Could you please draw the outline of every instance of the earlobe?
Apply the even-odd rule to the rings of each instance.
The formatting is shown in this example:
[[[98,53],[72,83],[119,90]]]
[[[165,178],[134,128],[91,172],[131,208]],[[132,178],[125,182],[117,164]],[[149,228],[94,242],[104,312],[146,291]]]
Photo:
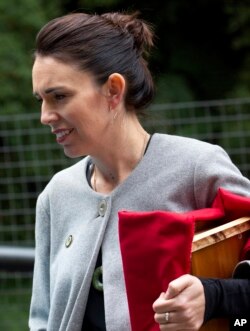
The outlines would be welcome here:
[[[108,79],[108,94],[109,102],[112,108],[115,108],[119,103],[123,101],[125,92],[126,82],[124,78],[121,74],[117,73],[114,73],[110,75]]]

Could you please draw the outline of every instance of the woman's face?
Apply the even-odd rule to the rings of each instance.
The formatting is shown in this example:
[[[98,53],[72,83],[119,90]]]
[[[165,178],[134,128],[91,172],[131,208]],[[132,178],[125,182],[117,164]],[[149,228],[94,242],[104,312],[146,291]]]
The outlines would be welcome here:
[[[95,155],[98,151],[100,140],[104,138],[111,121],[111,113],[110,115],[108,100],[106,96],[105,84],[101,87],[97,85],[92,75],[87,72],[83,72],[72,66],[59,61],[51,57],[42,57],[38,56],[35,61],[32,72],[33,88],[34,94],[41,102],[41,120],[42,124],[50,126],[53,134],[55,134],[57,142],[63,146],[65,154],[70,157],[77,157],[89,154]]]

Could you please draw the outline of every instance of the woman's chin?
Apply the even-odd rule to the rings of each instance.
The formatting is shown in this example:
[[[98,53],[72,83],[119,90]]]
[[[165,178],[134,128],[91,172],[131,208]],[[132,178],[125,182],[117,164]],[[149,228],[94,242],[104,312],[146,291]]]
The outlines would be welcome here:
[[[67,157],[72,158],[79,158],[84,156],[87,155],[78,149],[75,149],[67,147],[68,146],[64,146],[64,153]]]

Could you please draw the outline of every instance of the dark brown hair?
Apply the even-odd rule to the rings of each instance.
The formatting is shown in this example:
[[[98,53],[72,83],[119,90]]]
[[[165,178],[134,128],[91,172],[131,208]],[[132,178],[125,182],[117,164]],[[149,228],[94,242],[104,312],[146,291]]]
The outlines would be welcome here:
[[[45,25],[37,35],[36,42],[35,56],[51,56],[59,60],[76,66],[82,70],[86,70],[92,73],[99,84],[105,83],[110,74],[117,72],[123,75],[127,83],[127,88],[125,100],[127,106],[135,108],[138,114],[144,108],[151,102],[154,94],[154,86],[151,74],[148,68],[146,58],[150,49],[153,44],[153,34],[150,26],[142,20],[137,18],[137,14],[125,14],[114,12],[116,13],[106,13],[101,15],[80,13],[71,14],[54,19]]]

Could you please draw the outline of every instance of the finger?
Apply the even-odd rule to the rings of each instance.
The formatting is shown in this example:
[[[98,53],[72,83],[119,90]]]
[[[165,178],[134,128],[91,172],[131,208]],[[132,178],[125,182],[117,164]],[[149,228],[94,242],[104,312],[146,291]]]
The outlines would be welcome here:
[[[162,324],[173,323],[175,320],[175,314],[177,313],[173,312],[164,312],[166,313],[162,313],[160,314],[156,313],[154,316],[155,321],[160,324]]]
[[[165,294],[165,299],[170,299],[175,297],[187,287],[192,283],[192,278],[193,276],[186,274],[187,275],[183,275],[169,283],[168,289],[167,290]]]
[[[167,300],[165,298],[164,300],[165,294],[164,292],[153,304],[153,306],[152,306],[155,313],[164,313],[168,311],[171,311],[176,310],[176,302],[177,300],[175,298]]]
[[[155,323],[156,322],[159,324],[166,324],[165,314],[164,316],[164,314],[160,314],[156,313],[154,316]]]
[[[165,298],[165,294],[166,293],[162,292],[159,297],[153,304],[152,306],[154,311],[157,313],[159,313],[164,312],[164,307],[166,300],[163,298]]]

